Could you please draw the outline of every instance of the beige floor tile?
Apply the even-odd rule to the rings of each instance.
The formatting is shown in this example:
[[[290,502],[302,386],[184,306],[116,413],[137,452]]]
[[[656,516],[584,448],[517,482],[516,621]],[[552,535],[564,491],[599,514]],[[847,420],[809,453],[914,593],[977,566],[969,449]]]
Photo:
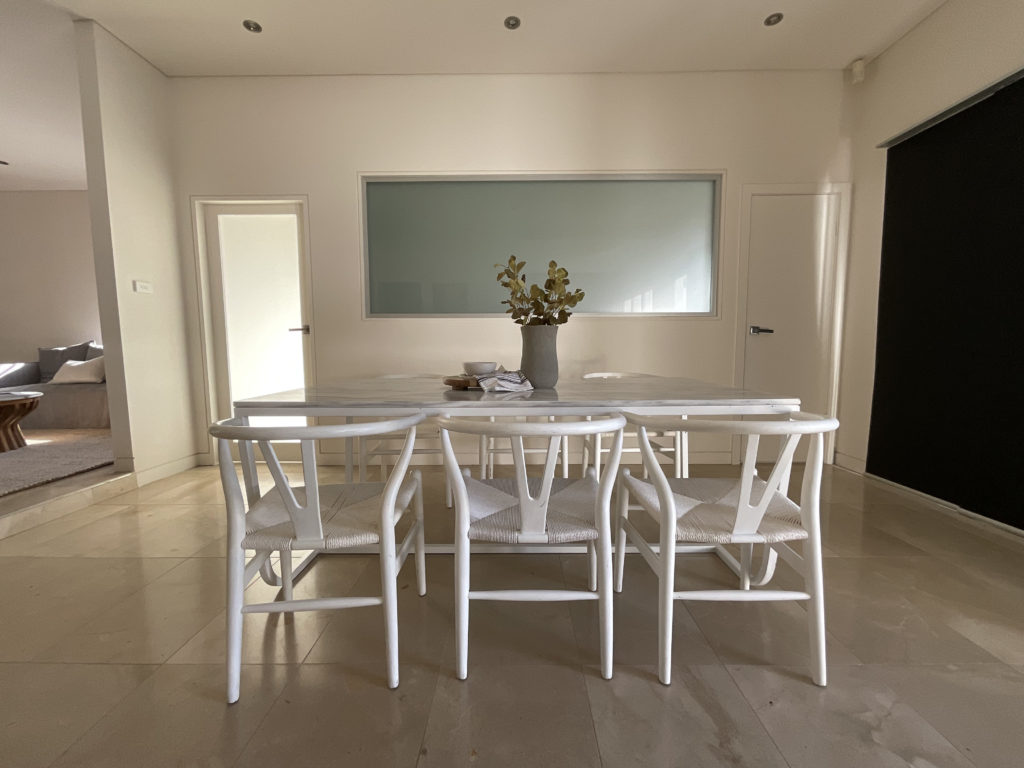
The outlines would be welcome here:
[[[975,571],[957,568],[935,558],[874,558],[869,561],[872,568],[890,581],[893,590],[1002,661],[1013,664],[1024,664],[1024,611],[1020,608],[1024,602],[1024,583],[1015,589],[994,587]]]
[[[449,671],[442,671],[438,680],[418,768],[458,768],[462,766],[565,768],[576,766],[600,766],[601,762],[583,672],[577,667],[521,666],[471,666],[467,680],[459,680]]]
[[[533,664],[578,666],[580,662],[569,604],[561,602],[516,602],[471,600],[469,614],[469,664]],[[474,555],[471,559],[471,590],[520,589],[565,589],[559,555]],[[451,631],[443,662],[450,668],[454,668],[455,654],[454,632]]]
[[[101,502],[105,504],[164,504],[223,504],[224,500],[219,471],[216,467],[200,467],[160,480]]]
[[[182,562],[178,559],[95,559],[58,560],[64,571],[60,576],[47,582],[25,589],[17,599],[0,606],[0,661],[28,661],[86,623],[95,618]],[[77,566],[71,569],[65,568],[69,561]]]
[[[210,559],[189,559],[77,629],[38,655],[35,660],[47,661],[98,663],[161,663],[171,656],[222,611],[225,601],[225,568],[223,562]]]
[[[44,544],[64,535],[89,525],[101,519],[127,510],[130,507],[123,505],[94,505],[68,514],[61,517],[0,540],[0,557],[24,555]]]
[[[616,669],[612,680],[603,680],[597,668],[586,669],[586,681],[603,768],[653,768],[685,765],[694,768],[747,766],[787,768],[787,764],[749,705],[724,667],[674,665],[671,686],[662,685],[658,679],[656,666]]]
[[[841,507],[832,507],[822,518],[822,545],[837,555],[847,557],[870,556],[922,556],[924,552],[903,540],[881,530],[865,520],[861,513],[844,511]]]
[[[215,505],[196,506],[176,505],[134,505],[53,538],[27,550],[22,554],[44,557],[187,557],[205,547],[224,534],[226,523],[223,508]]]
[[[242,668],[240,701],[233,705],[226,705],[224,669],[219,665],[164,665],[134,690],[65,753],[54,765],[63,768],[178,768],[182,766],[231,766],[284,689],[295,668],[282,665],[247,665]]]
[[[822,768],[826,766],[861,766],[875,768],[903,768],[907,766],[927,766],[931,768],[970,768],[971,763],[951,744],[887,686],[873,679],[871,670],[864,667],[833,667],[829,672],[829,685],[823,689],[807,680],[803,670],[781,667],[733,666],[728,669],[791,768]]]
[[[837,558],[825,562],[826,603],[826,624],[829,632],[837,638],[864,663],[907,663],[914,664],[990,662],[997,661],[990,654],[894,590],[892,582],[874,572],[874,560],[862,558]]]
[[[638,665],[658,664],[658,630],[657,579],[639,555],[628,555],[626,561],[623,592],[613,595],[614,659],[615,664]],[[719,659],[684,606],[678,602],[673,617],[674,629],[672,651],[674,664],[719,664]],[[583,664],[600,664],[599,604],[595,601],[569,603],[580,658]],[[564,555],[562,559],[567,589],[585,589],[587,582],[587,557],[582,555]]]
[[[234,765],[238,768],[297,766],[307,768],[391,766],[411,768],[416,765],[437,676],[436,668],[404,664],[400,669],[400,686],[392,691],[386,687],[383,669],[327,664],[305,664],[299,668]]]
[[[142,666],[30,664],[0,664],[0,723],[0,765],[4,768],[32,768],[48,766],[111,709],[156,669]]]
[[[870,523],[895,536],[904,540],[934,557],[973,573],[995,587],[1019,587],[1021,583],[1020,575],[1024,565],[1024,553],[977,535],[954,524],[935,512],[908,509],[891,505],[878,505],[865,512],[865,517]]]
[[[286,614],[249,614],[244,617],[242,656],[244,663],[299,663],[303,661],[330,621],[340,613],[336,611],[317,611]],[[320,555],[299,577],[295,584],[294,595],[296,599],[346,596],[371,561],[370,557]],[[225,614],[221,612],[195,635],[169,659],[167,663],[224,663],[226,642]],[[246,603],[271,602],[282,598],[279,588],[270,586],[257,577],[246,591]]]
[[[431,556],[427,560],[427,594],[420,597],[416,588],[414,564],[411,555],[398,578],[399,657],[402,664],[434,666],[439,663],[453,623],[452,557]],[[334,612],[328,625],[305,660],[309,663],[378,664],[383,671],[385,659],[383,608],[375,606]],[[378,557],[370,557],[361,575],[348,594],[354,596],[376,596],[381,594],[379,562]]]
[[[1024,755],[1024,675],[1002,664],[969,665],[879,666],[870,668],[874,676],[892,689],[979,768],[1007,768],[1020,764]]]

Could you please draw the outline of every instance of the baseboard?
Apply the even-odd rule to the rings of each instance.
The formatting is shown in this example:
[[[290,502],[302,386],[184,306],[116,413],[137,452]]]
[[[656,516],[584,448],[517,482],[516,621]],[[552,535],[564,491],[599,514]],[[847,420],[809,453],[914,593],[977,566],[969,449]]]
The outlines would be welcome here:
[[[866,461],[862,459],[836,451],[834,457],[834,464],[839,467],[860,474],[866,474]]]
[[[0,519],[0,539],[5,538],[46,523],[53,521],[97,503],[137,488],[137,481],[134,474],[126,473],[116,473],[111,476],[81,488],[70,490],[64,494],[39,501],[9,512],[4,512]]]
[[[139,487],[187,470],[197,466],[198,463],[196,455],[191,455],[154,467],[136,472],[137,481]]]
[[[1024,530],[965,509],[951,502],[941,499],[881,477],[868,473],[864,473],[865,478],[876,484],[905,496],[928,502],[935,507],[937,512],[958,518],[963,518],[978,526],[995,529],[1016,538],[1024,538]]]

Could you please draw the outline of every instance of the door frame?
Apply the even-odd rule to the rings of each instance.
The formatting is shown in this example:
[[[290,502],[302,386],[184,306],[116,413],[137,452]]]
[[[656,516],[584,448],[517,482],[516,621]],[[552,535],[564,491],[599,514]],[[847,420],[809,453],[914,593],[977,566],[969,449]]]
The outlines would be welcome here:
[[[835,417],[838,410],[839,386],[850,230],[852,183],[766,184],[743,184],[737,278],[737,299],[734,356],[734,386],[742,387],[745,375],[745,353],[748,324],[748,283],[750,240],[750,224],[753,198],[757,196],[834,195],[837,199],[835,230],[832,248],[827,249],[825,268],[827,273],[825,282],[829,289],[825,298],[825,315],[829,322],[826,332],[828,338],[827,377],[827,416]],[[835,449],[835,431],[825,435],[825,463],[833,464]],[[741,460],[740,440],[733,440],[732,462],[737,465]]]
[[[309,228],[308,195],[279,196],[190,196],[192,221],[195,277],[198,300],[197,305],[203,394],[206,424],[202,427],[207,456],[199,455],[200,464],[216,464],[216,452],[213,442],[207,431],[208,425],[234,415],[221,412],[218,395],[223,375],[217,360],[218,336],[218,325],[223,319],[215,315],[221,306],[222,297],[216,296],[212,279],[206,221],[208,211],[219,206],[243,206],[294,205],[299,209],[299,238],[301,291],[304,315],[308,320],[310,331],[306,340],[308,353],[305,357],[305,378],[307,388],[316,386],[315,335],[312,265]]]

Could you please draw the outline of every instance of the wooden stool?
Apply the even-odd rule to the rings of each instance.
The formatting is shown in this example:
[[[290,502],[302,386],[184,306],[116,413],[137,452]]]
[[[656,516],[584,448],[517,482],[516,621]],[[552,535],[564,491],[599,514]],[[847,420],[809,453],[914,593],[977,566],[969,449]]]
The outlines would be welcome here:
[[[0,452],[12,451],[27,445],[26,441],[19,424],[23,418],[37,408],[44,394],[37,392],[13,392],[11,393],[0,393]]]

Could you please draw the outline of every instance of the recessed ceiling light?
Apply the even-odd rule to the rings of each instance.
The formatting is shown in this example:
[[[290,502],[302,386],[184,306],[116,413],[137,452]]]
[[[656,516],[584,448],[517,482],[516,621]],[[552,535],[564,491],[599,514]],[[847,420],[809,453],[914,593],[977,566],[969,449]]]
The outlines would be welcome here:
[[[778,24],[782,21],[784,17],[782,13],[777,12],[769,15],[764,21],[764,26],[774,26]]]
[[[262,32],[262,26],[258,22],[251,20],[244,20],[242,23],[243,27],[247,30],[254,33],[258,33]]]
[[[521,21],[518,17],[512,16],[508,16],[504,22],[504,26],[510,30],[514,30],[520,27]]]

